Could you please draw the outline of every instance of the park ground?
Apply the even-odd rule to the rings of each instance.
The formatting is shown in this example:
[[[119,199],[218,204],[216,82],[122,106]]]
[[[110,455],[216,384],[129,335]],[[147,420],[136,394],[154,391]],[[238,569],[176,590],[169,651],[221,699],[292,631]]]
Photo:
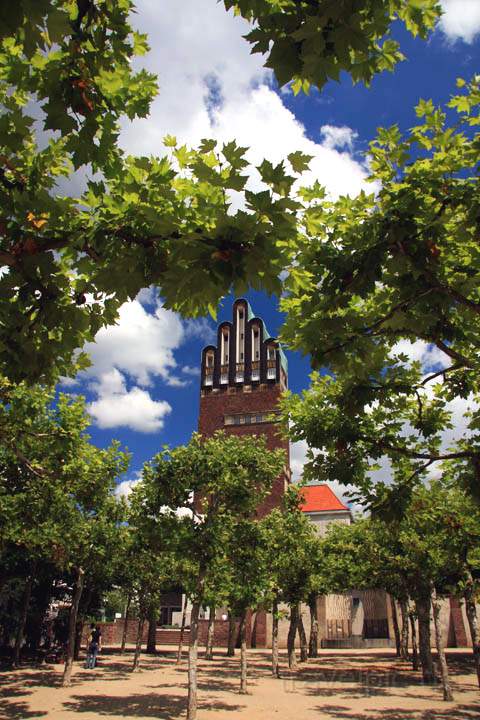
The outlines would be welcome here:
[[[469,720],[480,717],[480,694],[472,668],[471,652],[454,650],[447,653],[456,702],[443,702],[441,686],[422,685],[420,673],[413,673],[408,664],[396,660],[392,651],[322,651],[319,658],[302,665],[296,674],[284,669],[282,679],[273,679],[270,674],[270,659],[267,651],[254,650],[249,653],[249,695],[238,694],[239,657],[227,658],[220,648],[212,662],[199,658],[199,703],[198,720],[221,720],[229,718],[255,720],[350,720]],[[91,720],[101,718],[123,718],[176,720],[186,716],[186,658],[176,666],[173,648],[160,648],[156,656],[142,656],[142,670],[137,673],[130,673],[132,650],[122,656],[113,648],[102,653],[98,668],[92,672],[75,663],[72,687],[61,688],[62,665],[25,668],[0,674],[0,719],[17,720],[49,718],[53,720]]]

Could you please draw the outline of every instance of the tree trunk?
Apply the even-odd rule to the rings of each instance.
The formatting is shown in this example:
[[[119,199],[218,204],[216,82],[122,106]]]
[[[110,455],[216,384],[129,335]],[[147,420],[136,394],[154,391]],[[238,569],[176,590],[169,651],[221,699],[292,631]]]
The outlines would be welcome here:
[[[73,663],[75,636],[78,612],[79,605],[83,589],[84,575],[84,571],[81,567],[77,567],[77,576],[74,584],[72,600],[72,604],[70,609],[69,622],[69,628],[66,658],[62,682],[62,686],[66,687],[70,686]]]
[[[423,681],[430,684],[435,678],[433,662],[430,643],[430,598],[415,598],[416,612],[418,618],[419,632],[419,648],[420,660],[422,667]]]
[[[157,609],[154,605],[149,609],[149,614],[148,623],[149,621],[146,652],[152,654],[156,654],[156,640],[157,618]]]
[[[477,676],[478,683],[480,687],[480,635],[478,625],[478,621],[476,609],[474,589],[474,581],[470,571],[467,582],[467,586],[465,592],[466,612],[470,630],[474,660]]]
[[[236,633],[236,624],[235,619],[230,610],[228,616],[229,624],[228,643],[227,656],[233,657],[235,655]]]
[[[179,641],[177,652],[176,663],[178,665],[181,661],[182,650],[186,621],[186,616],[188,600],[188,596],[186,594],[185,597],[183,607],[181,625]]]
[[[297,670],[297,661],[295,651],[295,639],[297,632],[299,613],[298,604],[295,603],[290,606],[290,623],[287,640],[288,658],[289,668],[293,670]]]
[[[78,661],[80,653],[81,647],[81,643],[83,631],[83,627],[85,622],[85,618],[90,607],[91,600],[93,592],[93,588],[94,587],[90,586],[87,593],[87,597],[86,601],[83,605],[83,609],[80,617],[78,617],[76,625],[75,643],[74,654],[74,660]]]
[[[272,676],[280,678],[279,665],[278,630],[279,626],[278,609],[278,595],[275,593],[272,606]]]
[[[401,657],[401,643],[399,627],[397,611],[395,599],[391,594],[390,596],[390,600],[392,616],[396,648],[396,653],[397,657]]]
[[[311,622],[310,626],[309,649],[309,657],[314,658],[318,657],[318,627],[319,629],[317,606],[317,595],[313,592],[309,597],[308,601],[310,613],[310,618]]]
[[[198,646],[198,621],[200,608],[200,604],[196,599],[192,606],[190,628],[189,655],[188,660],[188,693],[187,720],[196,720],[197,710],[197,668]]]
[[[240,623],[240,638],[241,660],[240,689],[241,694],[247,694],[247,653],[246,630],[246,620],[247,614],[246,610],[242,612]]]
[[[127,601],[123,626],[121,645],[120,652],[123,654],[125,651],[128,627],[128,616],[130,608],[131,602],[131,594],[129,593],[127,597]]]
[[[416,634],[415,617],[413,612],[409,612],[409,616],[411,629],[412,641],[412,669],[416,671],[419,667],[418,658],[418,652]]]
[[[438,657],[440,669],[441,679],[443,690],[443,699],[446,701],[453,701],[453,695],[450,684],[448,668],[445,652],[442,629],[440,619],[440,605],[435,587],[433,585],[431,592],[431,599],[434,623],[435,634]]]
[[[141,609],[140,616],[138,620],[136,643],[133,662],[132,668],[132,672],[138,671],[139,669],[140,658],[144,627],[145,619],[145,613]]]
[[[208,624],[206,644],[205,655],[205,659],[209,660],[213,660],[213,651],[215,614],[215,606],[211,606],[209,613],[209,620]]]
[[[308,647],[306,634],[303,622],[302,609],[301,603],[299,603],[298,631],[300,643],[300,662],[306,662],[308,659]]]
[[[20,655],[24,633],[30,602],[33,580],[33,576],[31,573],[27,578],[25,582],[20,615],[17,628],[15,642],[13,660],[13,666],[18,667],[20,663]]]
[[[408,661],[409,657],[408,652],[409,626],[408,613],[408,606],[406,600],[400,600],[399,605],[400,603],[401,618],[402,622],[401,625],[400,648],[400,656],[402,660]]]

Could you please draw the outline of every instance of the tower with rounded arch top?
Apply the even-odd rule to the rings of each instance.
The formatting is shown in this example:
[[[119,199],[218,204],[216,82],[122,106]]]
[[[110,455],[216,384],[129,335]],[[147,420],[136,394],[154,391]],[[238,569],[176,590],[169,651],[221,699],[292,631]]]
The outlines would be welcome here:
[[[264,515],[279,504],[291,477],[289,457],[289,442],[281,436],[277,420],[279,396],[288,387],[288,369],[286,357],[278,341],[270,335],[263,320],[254,314],[247,300],[241,298],[234,301],[231,321],[222,322],[218,327],[216,344],[207,346],[202,350],[199,431],[203,436],[210,436],[219,429],[238,435],[264,435],[269,449],[283,449],[285,453],[285,469],[276,480],[269,495],[259,507],[259,515]]]

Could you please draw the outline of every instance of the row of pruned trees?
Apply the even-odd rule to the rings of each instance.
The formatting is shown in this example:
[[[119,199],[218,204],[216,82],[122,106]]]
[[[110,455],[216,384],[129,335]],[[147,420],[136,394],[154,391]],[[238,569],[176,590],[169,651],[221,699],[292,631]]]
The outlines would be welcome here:
[[[247,691],[246,635],[248,610],[260,607],[272,612],[272,674],[279,677],[278,624],[286,604],[289,616],[288,667],[296,667],[295,638],[300,637],[301,661],[317,654],[318,640],[317,595],[367,588],[384,589],[399,602],[402,618],[398,652],[405,658],[408,652],[408,618],[418,617],[420,661],[425,681],[433,678],[429,623],[432,606],[445,697],[451,697],[438,612],[440,598],[453,594],[465,599],[478,674],[480,655],[475,602],[480,574],[479,509],[472,497],[458,486],[455,473],[412,489],[397,515],[391,513],[391,505],[378,506],[373,514],[348,526],[334,526],[322,540],[299,508],[299,492],[291,487],[280,506],[259,520],[256,510],[284,466],[283,451],[269,451],[262,437],[235,437],[220,432],[207,440],[195,434],[187,445],[163,450],[144,466],[141,481],[133,488],[128,505],[114,495],[115,482],[128,466],[128,456],[115,444],[103,451],[90,444],[86,431],[88,421],[81,398],[57,397],[43,389],[2,382],[0,465],[0,548],[1,560],[0,623],[4,645],[11,645],[14,664],[18,664],[25,635],[33,649],[40,644],[42,622],[53,599],[70,607],[68,619],[60,633],[66,646],[64,683],[68,685],[84,619],[98,608],[108,590],[118,588],[134,602],[139,620],[133,670],[139,667],[144,622],[154,628],[162,591],[180,584],[192,603],[189,652],[189,717],[196,717],[196,670],[198,651],[198,622],[200,607],[227,607],[232,618],[240,618],[240,691]],[[302,617],[305,604],[311,609],[310,637],[307,641]],[[207,655],[211,657],[214,625],[210,624]],[[414,664],[416,660],[416,637],[412,637]]]

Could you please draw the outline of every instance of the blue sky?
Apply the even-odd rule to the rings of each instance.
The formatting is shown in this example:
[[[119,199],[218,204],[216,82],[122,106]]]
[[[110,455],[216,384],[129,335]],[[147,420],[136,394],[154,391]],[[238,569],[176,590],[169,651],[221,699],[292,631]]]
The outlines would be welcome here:
[[[139,0],[134,24],[149,35],[152,50],[141,63],[159,74],[161,90],[148,119],[124,124],[120,140],[127,151],[137,154],[162,154],[162,137],[167,133],[175,134],[181,142],[196,144],[202,137],[215,137],[224,142],[232,138],[251,148],[249,156],[254,164],[266,157],[275,163],[297,148],[314,156],[311,175],[319,178],[332,197],[366,188],[367,169],[364,154],[378,127],[398,123],[403,130],[416,123],[414,106],[420,98],[432,98],[437,104],[446,102],[460,76],[467,79],[480,70],[480,0],[443,0],[446,16],[428,42],[412,39],[400,26],[394,31],[408,60],[398,65],[394,74],[384,73],[373,80],[372,87],[354,86],[346,76],[307,97],[277,90],[271,74],[262,67],[261,56],[250,56],[248,44],[241,38],[248,26],[212,0],[163,0]],[[122,310],[119,326],[101,332],[95,345],[90,347],[94,366],[69,390],[86,394],[92,416],[91,436],[102,447],[116,437],[134,453],[129,478],[165,443],[173,445],[185,442],[197,427],[199,388],[198,366],[202,346],[210,341],[216,325],[209,319],[188,322],[163,309],[159,298],[148,290]],[[257,293],[247,295],[256,313],[264,318],[272,335],[277,334],[282,321],[277,299]],[[289,387],[297,393],[308,385],[309,359],[289,352]],[[298,446],[292,451],[296,474],[300,473],[306,447]],[[233,299],[227,298],[219,310],[218,321],[229,318]],[[249,183],[255,188],[260,179],[253,174]],[[425,348],[415,348],[416,355],[425,354]]]

